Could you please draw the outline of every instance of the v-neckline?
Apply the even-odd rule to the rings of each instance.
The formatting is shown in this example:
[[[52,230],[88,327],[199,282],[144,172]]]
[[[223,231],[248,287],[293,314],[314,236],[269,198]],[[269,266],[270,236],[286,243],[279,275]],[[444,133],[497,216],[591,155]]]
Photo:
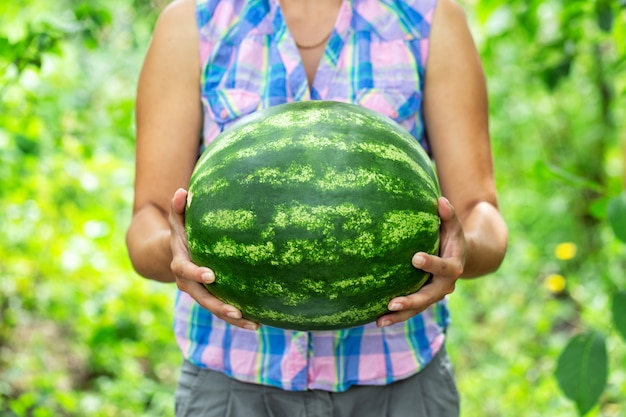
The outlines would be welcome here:
[[[309,84],[303,60],[294,38],[286,22],[279,0],[272,0],[277,9],[278,25],[276,35],[277,48],[287,72],[287,81],[292,92],[293,101],[318,100],[324,99],[327,94],[332,72],[336,69],[337,59],[341,51],[349,24],[344,23],[350,21],[351,15],[350,1],[343,0],[335,20],[334,24],[314,73],[312,85]]]

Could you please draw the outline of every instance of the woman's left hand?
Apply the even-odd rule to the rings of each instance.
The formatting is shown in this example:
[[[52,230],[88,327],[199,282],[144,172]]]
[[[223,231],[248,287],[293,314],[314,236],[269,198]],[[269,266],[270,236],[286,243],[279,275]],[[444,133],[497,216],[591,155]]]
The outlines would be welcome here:
[[[447,295],[454,291],[456,282],[463,273],[467,249],[463,228],[454,208],[444,196],[438,199],[438,209],[441,220],[440,235],[440,245],[439,256],[418,252],[412,258],[413,267],[432,273],[432,279],[417,292],[406,296],[396,297],[389,302],[388,309],[392,312],[381,317],[377,321],[377,326],[382,327],[404,321],[420,313],[433,304],[441,300]]]

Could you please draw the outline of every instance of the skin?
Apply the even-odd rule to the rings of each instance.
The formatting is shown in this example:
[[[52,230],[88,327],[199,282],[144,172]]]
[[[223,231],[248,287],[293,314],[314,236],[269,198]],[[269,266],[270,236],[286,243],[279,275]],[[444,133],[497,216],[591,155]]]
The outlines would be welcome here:
[[[486,85],[481,64],[462,10],[452,0],[440,0],[434,18],[424,90],[424,114],[443,196],[438,200],[441,220],[439,257],[417,252],[411,260],[414,266],[434,274],[431,282],[416,293],[389,301],[390,313],[378,318],[377,325],[382,327],[406,320],[453,292],[458,279],[482,276],[496,270],[504,258],[508,237],[507,229],[498,209],[488,128]],[[157,281],[174,282],[205,308],[228,323],[248,329],[258,329],[259,325],[243,318],[239,310],[214,298],[203,285],[213,283],[216,275],[208,268],[195,266],[190,260],[184,227],[185,190],[196,160],[202,124],[202,110],[200,104],[200,66],[193,0],[177,0],[166,8],[158,21],[140,76],[137,98],[137,142],[135,196],[132,220],[127,233],[127,245],[133,266],[140,275]],[[298,45],[312,45],[324,38],[332,28],[341,4],[340,0],[282,0],[281,5],[289,28]],[[300,48],[308,79],[311,85],[325,45],[314,48]]]
[[[343,0],[321,0],[313,1],[291,0],[281,0],[281,7],[287,24],[293,37],[298,45],[302,45],[306,48],[300,48],[300,53],[307,76],[309,85],[312,85],[315,73],[325,49],[325,42],[319,43],[327,38],[334,28],[334,24]],[[317,45],[316,47],[310,48],[306,46]]]

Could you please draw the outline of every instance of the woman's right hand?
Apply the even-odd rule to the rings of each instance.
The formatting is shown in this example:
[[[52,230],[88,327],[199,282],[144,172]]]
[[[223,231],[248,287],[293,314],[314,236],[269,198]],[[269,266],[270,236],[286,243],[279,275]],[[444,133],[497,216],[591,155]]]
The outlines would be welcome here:
[[[259,324],[243,318],[240,310],[233,306],[225,303],[216,298],[205,288],[205,284],[211,285],[215,280],[215,274],[211,269],[195,265],[191,260],[187,242],[185,227],[185,211],[187,191],[183,189],[177,189],[171,201],[171,207],[169,217],[169,221],[171,232],[170,242],[172,254],[171,269],[175,277],[178,288],[187,293],[203,307],[219,318],[233,325],[250,330],[255,330],[259,329]]]

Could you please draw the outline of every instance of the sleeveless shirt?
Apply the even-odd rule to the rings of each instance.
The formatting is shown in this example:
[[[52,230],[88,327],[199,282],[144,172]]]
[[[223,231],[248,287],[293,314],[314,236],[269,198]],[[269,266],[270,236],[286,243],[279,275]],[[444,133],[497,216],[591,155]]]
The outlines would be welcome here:
[[[297,46],[287,27],[278,0],[196,0],[196,15],[200,38],[201,95],[204,114],[203,141],[205,145],[236,120],[259,109],[284,103],[306,100],[330,100],[354,103],[377,111],[395,120],[403,126],[427,149],[422,110],[422,91],[431,23],[437,0],[344,0],[310,89]],[[446,301],[441,301],[408,321],[379,329],[374,323],[342,330],[306,332],[285,330],[263,325],[255,332],[229,325],[198,305],[188,294],[179,291],[176,298],[174,326],[176,338],[184,357],[197,366],[221,372],[240,381],[273,386],[295,391],[318,389],[337,392],[346,390],[353,385],[383,385],[414,375],[426,366],[443,345],[449,317]]]

